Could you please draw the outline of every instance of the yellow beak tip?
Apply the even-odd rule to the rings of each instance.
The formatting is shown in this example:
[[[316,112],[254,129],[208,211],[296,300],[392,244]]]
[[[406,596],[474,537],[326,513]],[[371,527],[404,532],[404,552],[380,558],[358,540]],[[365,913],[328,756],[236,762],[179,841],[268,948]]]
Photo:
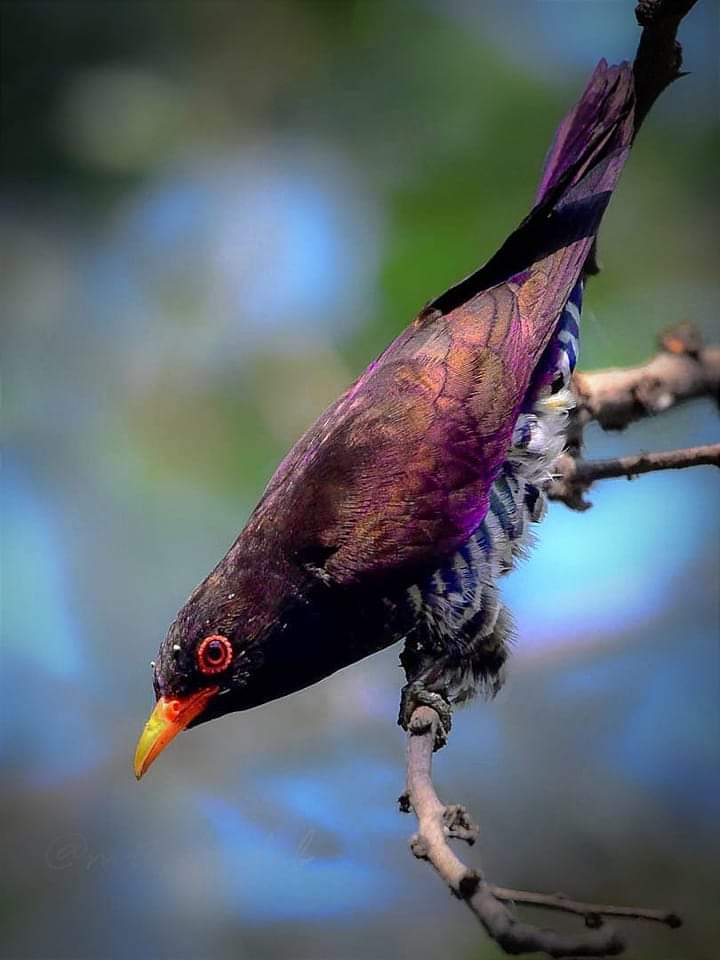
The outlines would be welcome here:
[[[202,712],[209,700],[219,690],[216,686],[201,689],[188,697],[173,699],[162,697],[158,700],[139,738],[134,759],[134,777],[139,781],[166,746],[194,719]]]

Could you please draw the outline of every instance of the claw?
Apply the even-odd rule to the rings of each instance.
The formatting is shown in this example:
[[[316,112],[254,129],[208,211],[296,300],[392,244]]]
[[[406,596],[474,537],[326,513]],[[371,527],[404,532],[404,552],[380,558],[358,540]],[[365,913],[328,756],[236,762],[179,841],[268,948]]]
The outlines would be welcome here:
[[[402,691],[399,717],[398,722],[403,729],[408,730],[412,716],[416,708],[420,706],[426,706],[432,709],[438,714],[439,722],[436,731],[434,750],[438,750],[446,744],[452,725],[452,709],[449,703],[441,694],[426,689],[421,681],[414,681],[404,687]]]

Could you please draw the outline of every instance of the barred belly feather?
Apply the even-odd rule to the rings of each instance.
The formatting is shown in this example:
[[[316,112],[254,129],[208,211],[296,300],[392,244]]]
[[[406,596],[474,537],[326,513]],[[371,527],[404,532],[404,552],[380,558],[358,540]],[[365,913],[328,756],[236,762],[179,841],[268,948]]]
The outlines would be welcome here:
[[[511,618],[501,599],[496,582],[524,556],[533,539],[532,525],[542,520],[547,506],[544,489],[551,476],[552,464],[564,448],[566,419],[574,401],[569,383],[578,358],[579,324],[582,300],[582,282],[578,282],[559,318],[556,331],[537,368],[529,390],[526,404],[518,417],[508,455],[492,487],[488,512],[477,530],[451,558],[421,582],[409,588],[401,600],[393,604],[404,629],[406,644],[402,659],[408,674],[419,677],[427,687],[441,691],[451,702],[460,703],[472,697],[480,686],[493,695],[503,683],[503,669],[513,632]]]

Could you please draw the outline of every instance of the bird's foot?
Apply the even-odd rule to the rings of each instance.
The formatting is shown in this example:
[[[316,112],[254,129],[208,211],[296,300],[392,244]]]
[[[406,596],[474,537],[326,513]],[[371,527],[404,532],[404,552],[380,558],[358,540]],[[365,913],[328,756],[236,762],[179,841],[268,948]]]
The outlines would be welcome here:
[[[432,709],[437,713],[440,722],[436,729],[434,750],[438,750],[446,744],[452,725],[452,708],[448,701],[439,693],[428,690],[420,680],[405,685],[402,690],[398,723],[403,729],[408,730],[412,715],[417,707],[426,706]]]

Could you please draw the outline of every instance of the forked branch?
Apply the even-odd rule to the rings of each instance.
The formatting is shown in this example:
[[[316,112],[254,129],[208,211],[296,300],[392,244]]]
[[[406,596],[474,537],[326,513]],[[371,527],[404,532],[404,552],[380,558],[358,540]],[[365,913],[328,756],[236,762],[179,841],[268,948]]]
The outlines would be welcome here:
[[[594,420],[605,430],[620,430],[638,420],[657,415],[689,400],[705,397],[718,402],[720,398],[720,346],[703,346],[698,331],[691,324],[685,323],[663,333],[659,339],[659,352],[648,362],[639,366],[575,374],[573,382],[577,402],[568,427],[568,450],[555,462],[555,478],[548,488],[549,499],[562,501],[570,508],[581,511],[591,507],[585,495],[592,484],[598,480],[619,477],[631,478],[647,472],[704,465],[720,466],[720,445],[716,444],[657,453],[643,453],[606,460],[584,460],[581,455],[584,428]]]
[[[543,894],[500,887],[487,883],[480,872],[465,865],[450,846],[451,838],[474,844],[478,831],[463,807],[445,805],[439,800],[432,781],[432,757],[439,718],[432,708],[421,706],[414,711],[408,730],[407,748],[406,791],[400,799],[401,809],[406,812],[414,811],[419,827],[411,840],[411,850],[416,857],[429,862],[454,894],[463,901],[499,946],[509,954],[544,953],[554,957],[608,957],[621,953],[626,945],[620,935],[604,922],[604,918],[610,916],[653,921],[676,927],[682,922],[676,915],[660,910],[585,903],[572,900],[561,894]],[[586,929],[574,934],[563,934],[520,921],[507,904],[519,904],[575,914],[584,917]]]

